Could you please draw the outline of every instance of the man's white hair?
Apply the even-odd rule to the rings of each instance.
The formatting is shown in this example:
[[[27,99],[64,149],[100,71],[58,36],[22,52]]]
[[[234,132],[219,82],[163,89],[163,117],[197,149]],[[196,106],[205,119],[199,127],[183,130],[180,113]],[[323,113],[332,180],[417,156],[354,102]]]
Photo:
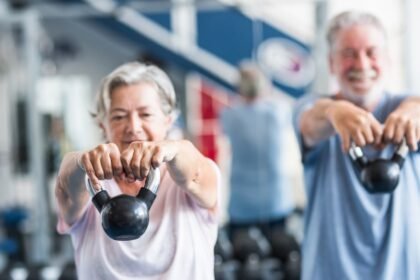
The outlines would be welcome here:
[[[376,28],[383,36],[385,41],[387,37],[385,29],[381,21],[375,16],[369,13],[356,11],[347,11],[341,13],[337,15],[331,20],[327,30],[327,39],[330,51],[333,50],[339,32],[343,29],[356,25],[368,25]]]

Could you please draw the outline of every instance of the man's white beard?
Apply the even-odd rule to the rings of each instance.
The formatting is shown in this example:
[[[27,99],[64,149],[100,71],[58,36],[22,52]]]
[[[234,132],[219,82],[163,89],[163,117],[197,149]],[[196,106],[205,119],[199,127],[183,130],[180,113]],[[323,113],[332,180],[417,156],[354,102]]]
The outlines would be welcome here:
[[[362,107],[369,108],[373,106],[379,100],[380,96],[383,92],[383,88],[382,84],[377,84],[368,92],[362,95],[354,92],[350,89],[348,89],[342,88],[341,90],[342,94],[346,99],[355,104]]]
[[[378,81],[377,81],[369,91],[363,94],[358,93],[354,92],[349,86],[348,88],[344,86],[341,87],[341,92],[344,97],[351,102],[359,106],[365,107],[366,108],[370,108],[376,104],[384,90],[382,80]],[[368,73],[366,74],[368,75],[372,75],[372,72]],[[350,72],[349,75],[355,74],[351,72]],[[371,78],[373,77],[368,77]]]

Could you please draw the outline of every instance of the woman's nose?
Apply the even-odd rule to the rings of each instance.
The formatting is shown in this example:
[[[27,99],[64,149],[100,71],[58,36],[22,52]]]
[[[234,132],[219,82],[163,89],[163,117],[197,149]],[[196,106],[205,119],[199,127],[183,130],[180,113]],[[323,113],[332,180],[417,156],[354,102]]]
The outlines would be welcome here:
[[[139,114],[130,114],[129,118],[128,127],[127,127],[130,132],[136,132],[140,130],[141,130],[142,123],[141,118],[137,115]]]

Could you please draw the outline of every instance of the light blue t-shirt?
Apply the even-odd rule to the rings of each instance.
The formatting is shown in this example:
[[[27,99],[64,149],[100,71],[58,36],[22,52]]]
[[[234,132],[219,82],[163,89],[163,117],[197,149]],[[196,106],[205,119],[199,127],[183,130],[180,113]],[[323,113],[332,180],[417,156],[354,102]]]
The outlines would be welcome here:
[[[298,126],[300,115],[314,99],[305,98],[297,104],[294,114],[294,126],[299,140],[303,158],[306,191],[307,191],[307,207],[305,211],[305,238],[302,246],[303,260],[302,280],[348,279],[415,280],[420,279],[420,152],[410,152],[406,159],[400,177],[400,183],[392,194],[369,194],[359,182],[349,156],[343,153],[340,139],[336,134],[310,150],[304,149]],[[403,97],[385,94],[373,113],[382,124],[387,117],[400,103]],[[370,159],[379,157],[390,158],[395,148],[390,145],[380,152],[366,146],[363,151]]]
[[[291,186],[282,170],[282,164],[285,148],[282,130],[291,127],[291,119],[286,110],[277,100],[263,99],[250,104],[239,104],[222,112],[220,117],[223,130],[230,140],[232,155],[230,182],[230,197],[228,210],[230,222],[241,223],[266,222],[270,220],[283,218],[294,209],[294,201]]]

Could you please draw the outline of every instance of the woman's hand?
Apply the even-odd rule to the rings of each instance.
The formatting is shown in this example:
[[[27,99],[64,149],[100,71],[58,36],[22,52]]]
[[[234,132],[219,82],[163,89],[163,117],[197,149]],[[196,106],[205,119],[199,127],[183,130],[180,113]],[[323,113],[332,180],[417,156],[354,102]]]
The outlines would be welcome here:
[[[126,177],[142,180],[146,178],[151,168],[158,168],[162,163],[172,161],[179,152],[179,148],[178,141],[137,141],[131,143],[127,149],[122,152],[121,157],[121,161]]]
[[[217,202],[217,186],[218,182],[216,169],[212,166],[212,162],[201,154],[190,141],[184,140],[166,140],[152,142],[144,141],[132,142],[127,149],[121,155],[121,160],[124,171],[127,176],[131,176],[142,181],[147,176],[151,168],[157,168],[163,163],[167,163],[168,171],[172,179],[192,197],[197,203],[203,207],[214,210]]]
[[[81,168],[84,169],[89,178],[95,187],[100,187],[100,180],[111,179],[115,176],[121,176],[123,172],[121,161],[121,157],[120,152],[116,144],[112,143],[107,144],[103,144],[99,145],[95,148],[89,151],[82,153],[78,160],[78,163]]]
[[[206,208],[214,209],[217,199],[217,172],[210,160],[205,157],[196,149],[192,143],[186,140],[166,140],[162,141],[136,141],[131,143],[128,148],[121,153],[116,145],[112,143],[99,145],[94,149],[83,153],[80,159],[80,165],[84,169],[94,185],[100,188],[100,180],[106,179],[110,179],[114,177],[126,178],[128,182],[133,182],[136,180],[144,180],[147,176],[151,168],[157,168],[163,163],[167,163],[168,171],[173,180],[196,200],[201,205]]]

